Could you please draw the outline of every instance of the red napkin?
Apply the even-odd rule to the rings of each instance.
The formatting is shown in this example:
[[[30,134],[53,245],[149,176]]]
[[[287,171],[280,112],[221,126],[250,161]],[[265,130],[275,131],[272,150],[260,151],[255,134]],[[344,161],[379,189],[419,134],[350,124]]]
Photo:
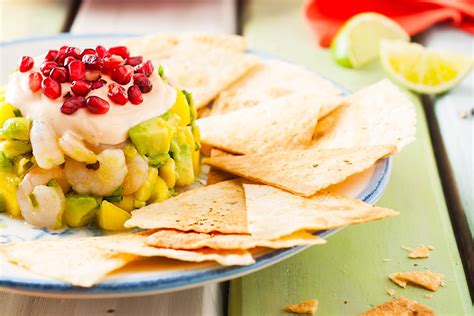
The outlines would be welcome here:
[[[354,15],[363,12],[377,12],[389,17],[397,22],[411,35],[416,34],[430,27],[439,22],[446,21],[450,21],[458,27],[470,33],[474,34],[474,0],[310,0],[305,3],[304,10],[305,16],[319,41],[321,46],[329,46],[332,38],[344,22]]]

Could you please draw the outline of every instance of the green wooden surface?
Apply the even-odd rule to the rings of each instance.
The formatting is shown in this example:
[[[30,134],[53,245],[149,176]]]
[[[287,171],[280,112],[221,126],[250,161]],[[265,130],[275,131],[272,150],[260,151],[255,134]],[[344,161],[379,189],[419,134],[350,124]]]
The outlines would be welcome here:
[[[312,298],[318,298],[320,302],[318,315],[354,315],[391,299],[385,292],[386,287],[396,290],[396,294],[420,301],[431,307],[440,315],[472,315],[472,307],[462,266],[450,222],[438,175],[424,115],[420,102],[413,96],[418,116],[417,141],[405,148],[395,159],[391,180],[379,205],[395,209],[401,212],[401,216],[383,221],[350,227],[330,238],[327,245],[313,247],[291,258],[264,270],[233,281],[230,288],[229,311],[230,316],[247,315],[284,315],[280,310],[285,305]],[[248,37],[251,48],[269,53],[295,63],[304,65],[343,85],[349,89],[355,90],[381,79],[384,75],[377,62],[359,70],[349,70],[337,67],[331,60],[327,51],[317,48],[301,16],[301,1],[266,1],[248,1],[244,16],[243,33]],[[386,278],[391,272],[422,270],[426,268],[445,275],[448,285],[432,295],[432,300],[423,296],[432,293],[416,287],[399,288]],[[429,259],[423,260],[408,259],[401,246],[415,246],[420,244],[430,244],[436,248]]]

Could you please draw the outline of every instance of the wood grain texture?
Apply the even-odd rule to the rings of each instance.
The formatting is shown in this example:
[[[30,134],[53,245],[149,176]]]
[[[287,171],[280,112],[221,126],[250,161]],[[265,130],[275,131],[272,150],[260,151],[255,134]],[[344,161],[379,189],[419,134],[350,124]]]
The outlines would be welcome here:
[[[327,245],[313,247],[296,256],[257,273],[232,281],[230,291],[229,312],[230,316],[245,315],[280,315],[282,306],[316,297],[320,301],[318,313],[322,315],[353,315],[369,309],[390,299],[384,287],[393,288],[400,295],[417,300],[431,307],[440,315],[466,315],[473,312],[463,271],[440,183],[422,106],[416,96],[412,97],[417,106],[418,121],[416,142],[406,147],[394,160],[394,167],[390,182],[383,197],[378,204],[402,212],[399,217],[380,222],[351,227],[329,238]],[[341,69],[333,63],[327,51],[318,48],[305,25],[301,13],[302,1],[293,0],[275,1],[264,0],[249,2],[244,15],[243,33],[249,38],[251,47],[308,67],[352,90],[358,89],[385,77],[377,61],[359,70]],[[421,270],[426,268],[445,275],[449,284],[434,294],[432,299],[425,298],[426,291],[415,287],[399,288],[387,279],[388,274],[395,272]],[[429,260],[410,260],[400,246],[416,246],[420,244],[430,244],[436,247]]]

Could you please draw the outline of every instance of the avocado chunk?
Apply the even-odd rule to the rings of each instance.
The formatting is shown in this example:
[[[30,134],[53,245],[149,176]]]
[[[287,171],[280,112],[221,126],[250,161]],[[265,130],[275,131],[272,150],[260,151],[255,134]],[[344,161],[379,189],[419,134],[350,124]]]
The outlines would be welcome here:
[[[9,171],[13,169],[13,165],[14,165],[12,160],[6,157],[5,153],[2,151],[0,151],[0,171]]]
[[[74,194],[66,197],[65,211],[63,215],[63,218],[66,224],[71,227],[82,227],[87,225],[92,222],[100,205],[101,199],[91,196],[83,196]]]
[[[21,117],[13,117],[15,118],[10,118],[5,121],[3,125],[2,129],[0,129],[0,136],[5,137],[3,138],[11,139],[27,141],[29,140],[29,136],[31,125],[31,120],[27,118]]]
[[[100,208],[97,215],[98,224],[102,229],[114,231],[119,231],[125,229],[124,225],[127,220],[132,216],[126,211],[116,206],[109,202],[104,200],[101,204]]]
[[[25,154],[30,153],[32,150],[31,144],[27,143],[29,142],[14,140],[5,140],[0,143],[0,151],[2,151],[6,157],[11,159],[12,158]]]
[[[157,154],[159,155],[149,156],[148,158],[148,162],[151,167],[160,168],[163,166],[171,159],[169,154],[167,153]]]
[[[178,89],[176,89],[177,93],[177,97],[174,105],[170,108],[168,112],[173,114],[177,114],[180,118],[179,123],[180,126],[186,126],[191,123],[191,114],[189,105],[186,97],[182,91]]]
[[[137,150],[141,155],[145,155],[151,157],[164,153],[168,153],[170,147],[170,143],[173,137],[173,127],[166,121],[163,118],[157,117],[136,125],[129,130],[129,136],[132,142],[135,146]]]
[[[176,184],[180,186],[191,185],[194,181],[194,177],[193,162],[192,151],[194,150],[189,143],[189,138],[193,136],[188,134],[191,132],[185,127],[178,127],[176,131],[170,147],[171,155],[175,162],[176,166]]]

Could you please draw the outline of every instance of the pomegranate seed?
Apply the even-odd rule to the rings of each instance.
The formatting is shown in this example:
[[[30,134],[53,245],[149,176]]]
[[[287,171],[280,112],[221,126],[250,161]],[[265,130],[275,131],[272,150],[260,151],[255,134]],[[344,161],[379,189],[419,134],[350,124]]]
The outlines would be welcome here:
[[[108,112],[110,107],[109,103],[105,100],[99,97],[95,96],[91,96],[86,98],[86,106],[89,111],[90,112],[94,114],[104,114]]]
[[[63,97],[65,100],[72,98],[73,96],[69,90]]]
[[[113,70],[111,77],[112,79],[113,80],[123,85],[125,85],[129,83],[133,75],[133,67],[129,65],[123,65],[125,66],[120,66]]]
[[[70,47],[66,45],[62,46],[61,46],[58,52],[59,55],[63,55],[66,54],[66,50]]]
[[[55,99],[61,96],[61,85],[57,82],[51,78],[45,78],[42,82],[42,93],[46,95],[47,97],[51,99]]]
[[[57,58],[58,54],[58,50],[49,50],[47,54],[46,55],[44,60],[47,61],[55,61]]]
[[[34,61],[32,57],[27,56],[23,56],[19,64],[19,71],[22,72],[26,72],[33,68],[34,65]]]
[[[63,62],[67,56],[66,53],[66,49],[69,47],[67,46],[63,46],[59,49],[58,54],[56,61],[59,64],[63,64]]]
[[[74,60],[76,61],[72,61],[68,66],[68,67],[70,78],[71,81],[78,80],[83,80],[85,77],[85,67],[84,63],[78,60]]]
[[[98,56],[102,58],[109,57],[110,55],[105,47],[101,45],[98,45],[96,48],[96,52]]]
[[[113,56],[107,57],[106,56],[103,60],[104,63],[103,72],[110,72],[112,71],[118,67],[124,65],[124,59],[121,57],[117,55]]]
[[[68,73],[65,67],[54,67],[50,72],[49,76],[54,80],[60,83],[64,83],[64,82],[68,81]]]
[[[140,90],[137,85],[133,85],[128,88],[128,98],[132,104],[137,105],[143,102],[143,96]]]
[[[133,66],[136,66],[142,63],[143,61],[143,57],[141,56],[136,56],[134,57],[130,57],[126,58],[125,63],[125,64]]]
[[[143,93],[147,93],[151,91],[153,86],[151,81],[143,74],[142,73],[138,73],[133,75],[133,81],[134,85],[138,86],[141,92]]]
[[[92,83],[91,89],[93,90],[98,89],[105,85],[106,83],[107,85],[107,81],[103,80],[104,79],[99,79],[99,80]]]
[[[82,61],[85,65],[86,69],[96,70],[100,70],[103,68],[104,64],[103,59],[95,55],[89,54],[82,56]]]
[[[85,49],[84,49],[81,55],[82,58],[85,55],[96,55],[96,51],[92,48],[87,48]]]
[[[154,69],[154,67],[150,59],[148,61],[135,67],[135,72],[138,73],[142,73],[146,75],[148,77],[153,73]]]
[[[127,103],[128,100],[127,95],[125,88],[118,84],[114,83],[113,83],[109,85],[108,90],[108,94],[107,94],[111,101],[119,105],[123,105]]]
[[[41,73],[45,76],[49,76],[50,73],[53,68],[57,67],[57,63],[52,61],[46,61],[41,64],[40,69]]]
[[[82,107],[84,107],[86,103],[86,99],[82,96],[75,96],[70,98],[69,98],[65,101],[64,102],[60,109],[63,114],[70,115],[74,113]]]
[[[73,93],[77,96],[86,96],[91,90],[91,84],[88,82],[84,80],[75,80],[77,81],[72,81],[71,85],[71,89]]]
[[[85,75],[85,79],[89,81],[95,81],[101,78],[101,71],[99,70],[86,70]]]
[[[130,55],[130,52],[128,48],[124,46],[117,46],[109,48],[108,52],[112,55],[118,55],[125,59],[126,57],[127,59]]]
[[[41,75],[39,72],[34,72],[29,75],[29,87],[32,92],[37,92],[41,87],[42,76]]]
[[[65,52],[66,56],[70,56],[74,57],[78,59],[81,58],[82,50],[76,47],[68,47]]]
[[[69,56],[64,59],[62,65],[63,63],[63,66],[67,67],[70,63],[78,59],[74,58],[76,57]]]

